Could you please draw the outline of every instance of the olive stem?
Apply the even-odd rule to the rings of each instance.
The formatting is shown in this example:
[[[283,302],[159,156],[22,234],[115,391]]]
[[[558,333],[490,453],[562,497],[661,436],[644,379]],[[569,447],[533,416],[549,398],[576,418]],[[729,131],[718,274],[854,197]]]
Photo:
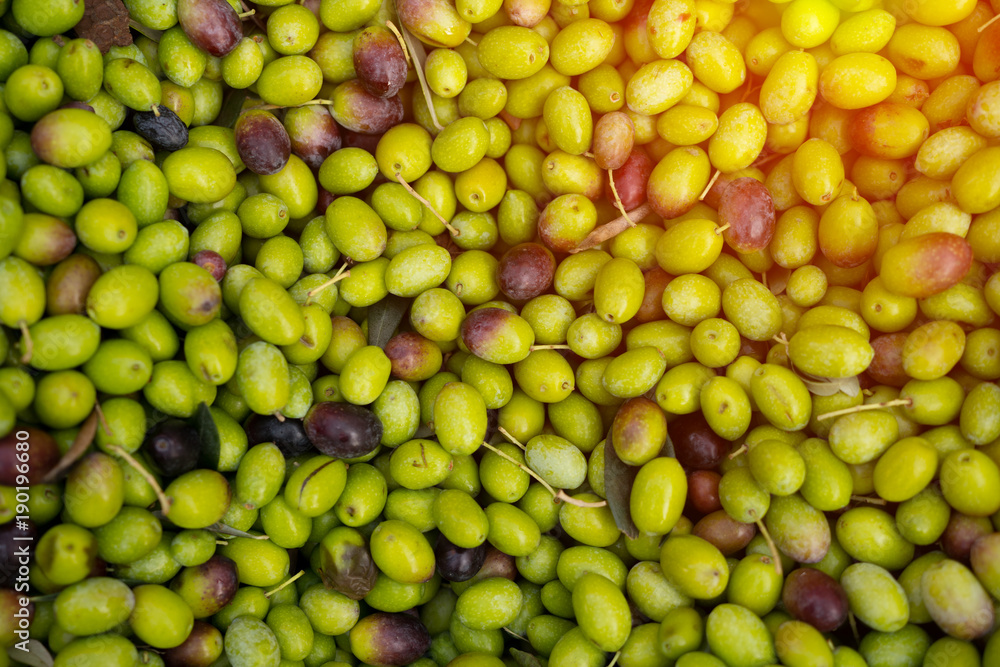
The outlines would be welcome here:
[[[857,495],[853,495],[849,497],[854,501],[883,506],[887,505],[887,501],[881,498],[875,498],[864,496]]]
[[[783,576],[783,570],[781,562],[780,554],[769,532],[761,519],[757,519],[756,524],[771,552],[772,558],[774,562],[776,572],[780,578]]]
[[[467,36],[464,41],[467,42],[476,47],[478,46],[478,43]]]
[[[609,182],[616,205],[616,206],[630,227],[635,227],[636,223],[631,219],[627,211],[626,211],[618,193],[614,179],[613,170],[609,169],[608,174]]]
[[[222,540],[216,540],[215,543],[220,546],[228,546],[228,541]]]
[[[437,130],[443,130],[444,126],[439,122],[433,102],[432,94],[426,81],[424,70],[424,62],[426,58],[426,53],[422,46],[415,40],[410,32],[401,21],[400,27],[400,31],[403,36],[404,40],[413,59],[415,72],[417,76],[420,87],[423,94],[432,123]]]
[[[33,342],[27,323],[24,319],[18,321],[18,326],[22,334],[22,343],[23,353],[20,360],[22,364],[26,365],[29,364],[33,356]]]
[[[729,454],[729,459],[732,460],[739,456],[748,451],[748,446],[744,443],[737,449],[733,451]]]
[[[850,627],[855,640],[856,644],[860,642],[860,637],[857,625],[856,619],[853,612],[848,611],[848,618]]]
[[[395,176],[397,180],[413,197],[430,210],[453,236],[457,236],[461,233],[453,226],[432,206],[428,200],[415,191],[412,187],[402,176],[400,172],[396,172]]]
[[[256,9],[249,9],[251,10],[236,15],[242,20],[252,17],[256,14]]]
[[[721,175],[721,170],[716,170],[709,182],[699,197],[699,201],[703,201],[706,197]]]
[[[133,457],[124,449],[118,445],[110,445],[107,449],[124,460],[152,487],[160,503],[162,516],[168,517],[170,509],[172,505],[170,498],[166,496],[156,479]]]
[[[281,410],[277,410],[273,412],[273,415],[280,423],[284,423],[286,419],[284,415],[279,411]]]
[[[787,348],[789,344],[789,341],[787,337],[784,332],[782,332],[772,337],[772,341],[773,340],[778,343],[783,345]]]
[[[270,598],[270,597],[283,589],[294,582],[305,574],[305,570],[300,570],[299,572],[288,579],[276,587],[268,591],[264,594],[266,598]]]
[[[515,637],[523,641],[528,641],[526,637],[519,635],[508,628],[503,626],[502,630],[507,633],[514,637]]]
[[[557,491],[534,471],[524,464],[518,461],[498,448],[483,441],[483,446],[508,461],[512,463],[524,471],[530,476],[535,479],[545,487],[555,499],[558,497]]]
[[[101,426],[104,431],[109,437],[114,435],[107,422],[104,414],[98,402],[95,402],[94,409],[97,414]]]
[[[386,19],[386,27],[394,34],[402,49],[408,66],[412,65],[412,60],[404,38],[398,29],[392,21]]]
[[[977,32],[980,33],[984,32],[988,27],[1000,19],[1000,14],[998,14],[992,18],[977,29]]]
[[[643,218],[653,211],[652,205],[647,202],[628,213],[628,216],[621,216],[599,227],[590,233],[577,247],[570,250],[569,254],[575,254],[595,247],[631,227],[631,220]]]
[[[621,651],[617,651],[614,655],[612,660],[608,665],[607,667],[614,667],[618,661],[621,654]]]
[[[533,345],[529,347],[529,351],[544,350],[568,350],[572,349],[569,345],[563,344],[547,344],[545,345]]]
[[[310,305],[309,299],[310,299],[323,290],[341,280],[350,276],[350,271],[343,272],[346,263],[333,277],[321,285],[311,290],[307,294],[307,301],[306,305]]]
[[[525,446],[520,442],[502,426],[498,426],[498,431],[509,441],[513,444],[519,447],[520,449],[525,450]]]
[[[913,405],[913,398],[902,398],[876,403],[861,405],[830,412],[816,416],[818,420],[824,420],[852,413],[873,410],[895,407],[899,406],[910,407]]]
[[[560,490],[555,496],[555,500],[559,500],[578,507],[589,508],[599,508],[607,506],[608,504],[606,500],[597,501],[595,502],[585,501],[573,498],[566,493],[565,490]]]
[[[716,235],[720,235],[724,233],[724,232],[732,226],[728,223],[717,228],[713,231]]]
[[[266,33],[266,26],[254,12],[250,17],[255,25],[263,32]],[[249,12],[251,8],[247,4],[245,0],[240,0],[240,4],[245,12]]]

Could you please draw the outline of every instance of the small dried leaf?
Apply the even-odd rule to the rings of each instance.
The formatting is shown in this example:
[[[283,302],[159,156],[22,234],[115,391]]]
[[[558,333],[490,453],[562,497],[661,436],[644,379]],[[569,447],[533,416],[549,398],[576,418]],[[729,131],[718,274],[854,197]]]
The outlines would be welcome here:
[[[52,667],[54,663],[53,658],[46,647],[39,641],[35,639],[31,639],[27,640],[27,652],[15,646],[7,649],[7,653],[13,661],[30,667]]]
[[[861,391],[859,379],[855,376],[844,378],[823,378],[812,376],[806,377],[803,373],[799,372],[800,376],[810,393],[819,396],[831,396],[839,392],[853,398],[857,396]]]
[[[50,483],[57,480],[72,467],[75,462],[80,459],[90,446],[95,438],[98,421],[98,414],[95,409],[84,422],[71,446],[56,465],[43,479],[43,483]]]
[[[204,528],[208,531],[235,537],[240,537],[258,540],[263,540],[268,539],[268,535],[256,535],[239,530],[222,523],[216,523]]]
[[[542,667],[542,662],[534,655],[511,647],[510,652],[511,655],[520,667]]]
[[[571,255],[598,246],[622,232],[631,227],[630,220],[635,221],[641,220],[652,211],[651,204],[645,203],[629,213],[629,217],[621,216],[595,229],[575,248],[570,251]]]
[[[628,537],[634,539],[639,536],[639,532],[631,516],[630,503],[632,488],[639,468],[628,465],[620,460],[615,451],[611,437],[609,432],[604,451],[605,460],[604,481],[606,498],[618,528]]]
[[[407,299],[390,294],[369,308],[368,313],[368,343],[383,349],[401,322],[404,314],[409,304]]]

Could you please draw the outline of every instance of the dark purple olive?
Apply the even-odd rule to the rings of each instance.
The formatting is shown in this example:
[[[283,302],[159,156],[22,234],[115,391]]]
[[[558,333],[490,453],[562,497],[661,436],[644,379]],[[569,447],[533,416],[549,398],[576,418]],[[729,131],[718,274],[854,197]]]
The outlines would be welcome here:
[[[184,568],[171,582],[170,588],[181,596],[192,609],[195,618],[207,618],[224,607],[233,599],[239,586],[238,568],[236,562],[220,554],[215,554],[208,561],[196,566]]]
[[[699,411],[677,418],[669,424],[669,431],[674,447],[676,458],[685,468],[699,470],[710,470],[716,468],[731,450],[731,443],[715,433]]]
[[[357,458],[369,454],[379,446],[383,431],[382,423],[376,415],[366,408],[348,403],[322,402],[311,407],[304,420],[304,424],[306,435],[315,447],[328,456],[340,458]]]
[[[352,57],[358,79],[367,91],[373,95],[383,98],[394,96],[405,83],[407,76],[407,63],[405,55],[394,34],[383,26],[370,26],[357,34],[354,39]]]
[[[847,618],[848,610],[848,597],[839,582],[821,571],[810,568],[799,568],[788,575],[782,593],[782,600],[786,608],[796,619],[809,623],[821,632],[832,632],[842,625]]]
[[[15,431],[0,439],[0,485],[15,487],[40,483],[42,479],[58,462],[60,458],[59,448],[54,439],[46,432],[38,428],[16,428]],[[28,458],[27,462],[19,460],[22,453],[18,448],[18,443],[26,443]]]
[[[136,112],[133,115],[133,124],[137,133],[146,139],[157,149],[168,151],[176,151],[186,146],[188,141],[188,128],[180,118],[168,107],[158,104],[153,110]]]
[[[273,442],[284,455],[288,459],[308,453],[314,449],[306,433],[302,420],[286,418],[283,422],[273,415],[264,415],[252,414],[244,424],[250,446],[265,442]]]
[[[487,552],[487,544],[485,543],[473,548],[463,548],[454,544],[443,535],[438,535],[434,550],[437,570],[443,579],[452,582],[461,582],[469,580],[479,572],[486,560]]]
[[[20,558],[34,551],[33,546],[38,540],[39,532],[34,522],[29,519],[21,521],[10,521],[0,526],[0,588],[8,588],[13,586],[17,577],[20,563]]]
[[[542,244],[528,242],[516,245],[504,253],[499,262],[497,270],[497,278],[501,291],[513,301],[526,301],[544,293],[551,287],[556,267],[556,261],[551,251]]]
[[[233,50],[243,37],[242,23],[239,16],[226,0],[177,0],[177,17],[182,29],[195,45],[215,57],[221,57]]]
[[[287,163],[291,153],[291,141],[283,124],[270,112],[262,110],[252,110],[244,113],[238,118],[234,127],[234,138],[238,154],[249,170],[260,175],[270,175],[281,171]]]
[[[401,667],[417,660],[430,648],[431,640],[429,632],[416,616],[403,613],[392,613],[378,612],[364,617],[350,630],[350,647],[356,657],[367,664],[389,667]]]
[[[197,465],[200,447],[200,441],[197,430],[181,420],[171,419],[156,425],[147,434],[143,447],[149,458],[150,462],[156,471],[168,477],[174,477],[194,469]]]
[[[190,633],[183,643],[173,648],[166,650],[162,655],[163,660],[166,667],[210,667],[221,655],[223,651],[223,637],[220,631],[212,625],[204,621],[196,620]]]

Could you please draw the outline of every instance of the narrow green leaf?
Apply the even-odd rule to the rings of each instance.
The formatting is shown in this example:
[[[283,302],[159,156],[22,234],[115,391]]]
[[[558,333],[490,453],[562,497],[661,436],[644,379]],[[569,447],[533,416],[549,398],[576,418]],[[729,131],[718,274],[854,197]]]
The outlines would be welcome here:
[[[192,425],[197,429],[201,445],[199,452],[199,467],[216,470],[220,458],[221,442],[217,426],[206,403],[201,402],[194,416]]]
[[[520,667],[542,667],[542,662],[534,655],[511,647],[510,653],[519,666]]]
[[[634,481],[639,469],[622,462],[617,455],[613,445],[610,432],[606,441],[604,453],[605,462],[604,475],[605,493],[608,505],[611,510],[617,526],[625,535],[632,539],[639,537],[639,531],[631,517],[630,500]]]
[[[398,296],[390,294],[369,308],[367,317],[368,325],[368,343],[383,349],[401,322],[404,314],[409,304],[408,300]]]

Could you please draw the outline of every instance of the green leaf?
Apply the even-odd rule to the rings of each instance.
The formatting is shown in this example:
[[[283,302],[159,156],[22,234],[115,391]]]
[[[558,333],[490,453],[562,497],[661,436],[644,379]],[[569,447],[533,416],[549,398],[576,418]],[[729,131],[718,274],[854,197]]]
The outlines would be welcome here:
[[[206,403],[201,402],[193,418],[192,425],[197,429],[201,445],[199,452],[199,458],[198,463],[199,467],[213,470],[217,468],[220,459],[221,441],[216,423]]]
[[[520,667],[542,667],[542,662],[534,655],[511,647],[510,653],[519,666]]]
[[[235,89],[230,91],[224,102],[216,121],[215,124],[222,127],[232,128],[243,109],[244,103],[248,99],[249,95],[247,91],[242,89]]]
[[[401,322],[404,314],[409,304],[408,300],[398,296],[390,294],[369,308],[367,317],[368,325],[368,344],[384,348]]]
[[[54,662],[52,656],[43,644],[39,641],[35,639],[29,639],[26,644],[27,652],[17,647],[8,647],[7,652],[8,656],[19,664],[26,665],[30,667],[52,667]]]
[[[604,455],[605,459],[604,478],[606,500],[615,520],[617,527],[627,536],[632,539],[636,539],[639,535],[639,531],[631,516],[630,501],[634,481],[639,469],[622,462],[617,455],[613,445],[611,433],[609,433],[605,445]]]

